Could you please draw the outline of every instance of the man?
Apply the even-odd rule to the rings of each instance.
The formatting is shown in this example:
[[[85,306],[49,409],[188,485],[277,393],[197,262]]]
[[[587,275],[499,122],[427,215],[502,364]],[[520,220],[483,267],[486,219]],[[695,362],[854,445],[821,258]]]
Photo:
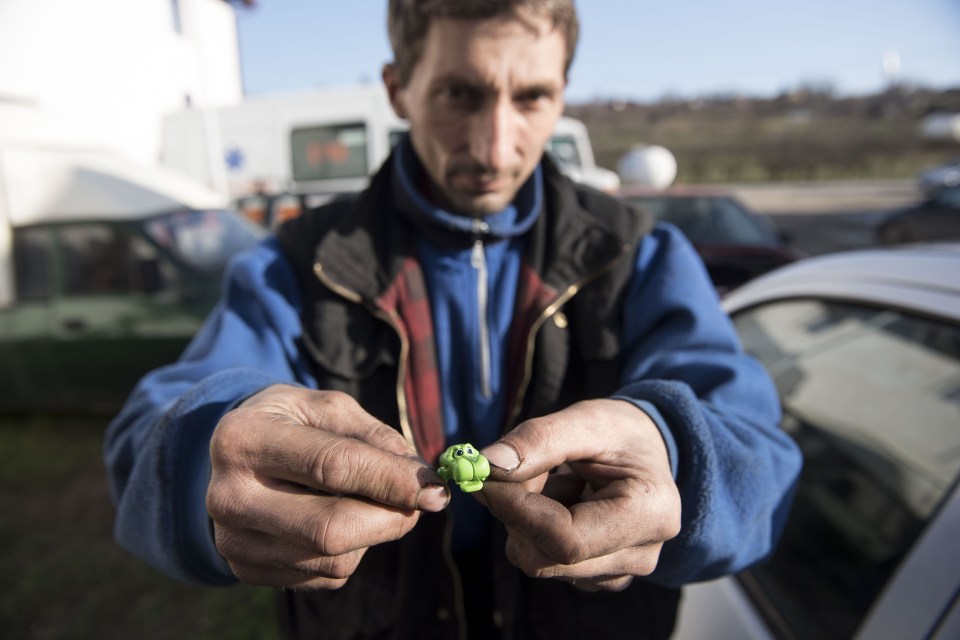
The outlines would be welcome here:
[[[778,427],[776,395],[759,365],[743,353],[695,254],[679,233],[597,192],[573,187],[542,154],[563,106],[563,93],[577,38],[577,20],[571,0],[390,0],[389,28],[396,59],[382,73],[393,106],[411,130],[360,197],[310,212],[231,265],[221,303],[178,363],[146,376],[108,432],[106,453],[118,507],[116,535],[122,543],[174,577],[210,584],[245,582],[282,588],[284,628],[294,638],[450,637],[565,638],[669,637],[682,584],[739,570],[770,552],[799,467],[799,452]],[[470,496],[448,489],[433,468],[444,447],[462,441],[481,446],[493,469],[482,490]]]

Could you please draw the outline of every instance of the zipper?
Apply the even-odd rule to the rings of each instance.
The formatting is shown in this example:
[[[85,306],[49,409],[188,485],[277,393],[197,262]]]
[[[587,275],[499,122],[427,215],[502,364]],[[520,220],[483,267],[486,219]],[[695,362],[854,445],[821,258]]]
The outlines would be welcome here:
[[[523,400],[532,377],[532,368],[535,339],[542,325],[588,283],[610,271],[629,251],[630,245],[624,244],[621,252],[610,262],[571,285],[537,317],[532,326],[527,338],[524,358],[523,375],[515,401],[505,425],[508,427],[514,424],[522,409]]]
[[[395,311],[387,312],[374,305],[371,310],[374,316],[384,321],[394,330],[401,342],[401,350],[399,359],[397,379],[395,391],[398,407],[401,430],[406,440],[413,446],[415,450],[419,451],[413,435],[409,420],[408,409],[404,391],[405,382],[407,374],[407,365],[409,350],[409,342],[404,333],[399,329],[400,325]],[[328,288],[350,301],[360,304],[365,304],[364,298],[359,294],[333,281],[326,273],[323,267],[319,262],[315,262],[313,268],[314,274]]]
[[[484,399],[488,399],[492,397],[491,349],[490,344],[488,314],[489,294],[488,290],[489,276],[483,243],[478,237],[474,242],[471,257],[471,265],[476,271],[476,278],[479,337],[480,380],[481,392]],[[479,229],[477,224],[486,225],[482,221],[474,220],[474,228]]]

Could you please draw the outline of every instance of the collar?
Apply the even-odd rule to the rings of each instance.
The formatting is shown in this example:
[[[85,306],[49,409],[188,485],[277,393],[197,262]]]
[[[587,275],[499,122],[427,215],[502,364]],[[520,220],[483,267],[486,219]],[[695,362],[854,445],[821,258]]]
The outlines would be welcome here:
[[[429,241],[440,246],[466,246],[478,239],[489,243],[522,235],[530,229],[540,214],[543,205],[544,193],[542,168],[539,164],[532,175],[519,190],[513,202],[501,211],[478,218],[454,214],[438,206],[427,198],[423,189],[419,188],[426,178],[425,172],[414,151],[407,134],[398,144],[395,156],[392,190],[397,207],[402,216],[415,226]]]

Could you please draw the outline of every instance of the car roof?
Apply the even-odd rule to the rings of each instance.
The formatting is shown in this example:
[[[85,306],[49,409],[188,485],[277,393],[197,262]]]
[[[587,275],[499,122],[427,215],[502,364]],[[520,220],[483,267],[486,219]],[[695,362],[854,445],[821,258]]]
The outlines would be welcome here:
[[[715,185],[678,184],[664,189],[657,189],[652,187],[639,185],[624,185],[618,190],[617,195],[623,198],[640,197],[721,197],[732,198],[736,195],[729,189]]]
[[[960,243],[933,243],[887,248],[872,248],[806,258],[763,275],[728,294],[723,300],[723,306],[730,313],[775,300],[798,298],[825,298],[893,307],[960,322]]]
[[[31,145],[17,146],[4,144],[0,149],[0,172],[5,189],[5,206],[0,212],[12,226],[94,219],[101,220],[121,220],[143,218],[163,212],[185,208],[206,209],[225,208],[229,203],[227,198],[184,176],[165,168],[140,164],[116,153],[99,150],[69,149]]]

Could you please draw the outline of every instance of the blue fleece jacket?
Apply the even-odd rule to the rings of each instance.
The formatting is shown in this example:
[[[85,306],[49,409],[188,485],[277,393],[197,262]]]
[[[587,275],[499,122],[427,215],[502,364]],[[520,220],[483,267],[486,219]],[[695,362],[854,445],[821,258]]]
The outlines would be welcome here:
[[[660,224],[641,242],[624,312],[622,388],[615,396],[633,401],[649,412],[664,432],[683,505],[681,535],[665,545],[652,581],[673,586],[735,572],[767,555],[785,518],[789,494],[800,468],[800,455],[794,443],[778,428],[779,409],[773,384],[757,362],[743,353],[729,319],[723,314],[704,268],[690,245],[676,229]],[[295,346],[301,333],[299,288],[293,271],[273,237],[232,260],[225,277],[223,298],[178,362],[146,375],[108,429],[104,453],[117,510],[115,536],[121,544],[167,574],[191,582],[226,584],[236,581],[215,548],[204,500],[210,472],[209,440],[218,419],[243,399],[276,382],[316,387],[307,359]],[[491,294],[490,310],[512,305],[513,264],[523,247],[516,237],[485,251]],[[463,267],[470,256],[431,249],[420,245],[425,274]],[[464,279],[435,277],[428,284],[435,313],[440,300],[465,296]],[[469,400],[448,384],[443,390],[447,413]],[[448,337],[437,338],[441,369],[453,367]],[[482,447],[490,437],[474,424],[455,426],[456,434],[472,433]],[[493,312],[494,341],[506,322]]]

